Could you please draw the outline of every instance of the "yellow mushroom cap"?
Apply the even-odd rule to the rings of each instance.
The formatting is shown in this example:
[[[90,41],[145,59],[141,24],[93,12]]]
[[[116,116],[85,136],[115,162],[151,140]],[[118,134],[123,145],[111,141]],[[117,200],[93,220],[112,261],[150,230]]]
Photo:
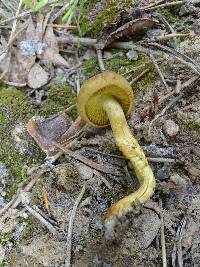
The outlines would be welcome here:
[[[104,127],[109,125],[109,120],[107,115],[103,108],[102,103],[103,96],[111,96],[115,98],[120,104],[125,114],[128,115],[132,109],[133,101],[133,94],[131,86],[125,78],[118,74],[113,72],[103,72],[85,81],[81,88],[77,98],[77,105],[78,111],[81,117],[88,123],[96,127]]]

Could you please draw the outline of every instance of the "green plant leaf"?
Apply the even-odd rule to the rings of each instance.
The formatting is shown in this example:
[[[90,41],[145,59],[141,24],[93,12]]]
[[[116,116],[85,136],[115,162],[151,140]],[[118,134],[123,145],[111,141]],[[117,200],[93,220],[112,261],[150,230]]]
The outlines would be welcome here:
[[[32,0],[22,0],[22,1],[27,7],[31,9],[35,12],[39,10],[43,7],[48,3],[48,0],[44,0],[36,1],[35,5],[34,3],[33,5]]]
[[[71,14],[74,10],[79,1],[80,0],[75,0],[74,2],[70,7],[66,13],[62,18],[63,23],[65,21],[66,21]]]

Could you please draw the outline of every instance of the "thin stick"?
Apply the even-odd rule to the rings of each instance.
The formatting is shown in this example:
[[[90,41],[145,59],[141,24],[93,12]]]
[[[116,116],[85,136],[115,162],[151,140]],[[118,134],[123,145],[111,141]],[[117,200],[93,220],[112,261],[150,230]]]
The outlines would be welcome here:
[[[166,95],[164,95],[161,99],[160,97],[159,102],[160,104],[173,95],[176,94],[176,95],[180,93],[182,87],[181,82],[180,80],[177,80],[176,88],[172,91]]]
[[[180,5],[184,3],[186,1],[175,1],[173,2],[162,4],[155,6],[144,8],[145,11],[159,9],[157,8],[162,8],[176,5]]]
[[[51,23],[47,24],[47,26],[55,28],[70,29],[77,29],[77,26],[73,25],[65,24],[54,24]]]
[[[173,49],[166,46],[160,45],[162,44],[154,43],[147,43],[150,45],[155,47],[168,54],[169,54],[173,55],[176,59],[190,68],[196,73],[199,75],[200,75],[200,65],[195,61],[189,57]]]
[[[169,88],[161,71],[153,55],[151,53],[150,55],[150,59],[151,59],[153,64],[159,75],[161,80],[165,87],[168,92],[169,90]]]
[[[16,19],[17,19],[28,16],[29,15],[34,11],[31,10],[27,10],[29,11],[26,11],[18,15],[16,15],[11,18],[1,21],[0,20],[0,24],[4,24],[12,21]]]
[[[166,250],[165,238],[164,229],[164,219],[162,209],[162,201],[160,198],[160,206],[161,210],[160,208],[161,212],[160,210],[161,226],[161,241],[162,251],[162,255],[163,267],[167,267],[167,263]]]
[[[182,245],[182,241],[183,237],[186,224],[186,218],[183,218],[180,225],[179,229],[178,242],[177,240],[178,244],[177,243],[178,251],[178,259],[179,267],[183,267],[183,260]]]
[[[118,176],[122,174],[117,170],[114,169],[110,167],[103,166],[81,155],[80,155],[76,152],[70,150],[55,142],[54,145],[59,148],[65,153],[69,156],[84,163],[86,165],[101,172],[108,174],[112,174]]]
[[[26,185],[24,189],[18,192],[17,193],[10,202],[6,204],[6,206],[2,209],[0,211],[0,216],[2,216],[10,207],[15,208],[20,204],[21,200],[20,193],[25,192],[27,192],[31,190],[31,189],[41,176],[46,172],[47,172],[48,168],[46,165],[43,165],[41,169],[36,174],[34,173],[30,178],[30,182]]]
[[[12,82],[4,80],[3,82],[7,85],[15,87],[25,87],[26,85],[26,83],[20,83]]]
[[[98,49],[96,51],[97,53],[98,63],[101,71],[105,71],[106,70],[104,65],[102,53],[102,50]]]
[[[165,0],[162,0],[158,1],[153,2],[155,3],[149,4],[149,5],[144,7],[145,10],[152,7],[162,4]]]
[[[166,162],[169,163],[173,163],[177,161],[176,159],[170,158],[157,158],[147,157],[147,159],[151,162],[157,163],[161,162],[166,163]]]
[[[164,17],[159,13],[156,14],[156,15],[158,18],[165,26],[172,34],[176,34],[176,32],[173,28],[165,18],[166,17]]]
[[[72,240],[73,226],[77,210],[78,206],[79,205],[84,194],[87,186],[83,185],[82,189],[78,196],[78,197],[75,202],[73,207],[69,222],[68,228],[67,241],[66,256],[65,263],[65,267],[70,267],[71,258],[71,254]]]
[[[25,204],[23,203],[25,207],[30,213],[32,215],[44,225],[48,228],[48,229],[53,235],[57,235],[59,234],[57,229],[49,222],[39,213],[37,211],[27,204]]]
[[[189,32],[188,34],[175,33],[171,33],[173,34],[169,34],[163,35],[156,37],[156,40],[159,41],[164,41],[172,39],[178,37],[185,37],[190,36]]]
[[[155,47],[168,54],[169,54],[173,55],[176,59],[190,68],[196,73],[200,76],[200,68],[199,64],[187,56],[182,54],[181,53],[170,48],[165,46],[163,46],[157,43],[147,43],[150,45]],[[62,37],[58,37],[57,39],[58,43],[64,44],[63,43],[75,44],[79,41],[82,45],[87,46],[95,47],[97,40],[98,39],[85,38],[81,38],[74,36],[68,35],[70,36]],[[108,46],[110,47],[128,49],[133,49],[139,52],[148,54],[153,54],[153,50],[137,46],[132,42],[115,42]]]
[[[137,82],[146,74],[151,70],[151,68],[147,68],[136,77],[130,81],[130,83],[131,85]]]
[[[129,160],[123,156],[116,155],[102,152],[103,151],[99,151],[92,148],[86,148],[86,152],[87,150],[93,152],[97,154],[101,154],[101,155],[115,158],[120,159],[127,160],[125,161]],[[153,157],[147,157],[147,159],[151,162],[165,162],[174,163],[176,160],[177,159],[169,158]]]
[[[55,15],[53,15],[52,19],[50,21],[52,24],[54,20],[55,22],[56,19],[64,14],[73,1],[74,0],[70,0],[72,1],[68,2],[60,9],[59,10]]]

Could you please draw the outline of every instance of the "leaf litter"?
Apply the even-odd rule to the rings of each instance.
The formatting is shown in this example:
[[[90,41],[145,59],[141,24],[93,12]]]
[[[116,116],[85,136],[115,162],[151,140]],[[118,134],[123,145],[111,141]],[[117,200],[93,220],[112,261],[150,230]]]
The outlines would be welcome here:
[[[162,50],[170,55],[158,67],[169,88],[169,92],[165,92],[159,77],[136,95],[135,111],[131,115],[129,122],[132,130],[143,145],[146,154],[159,160],[152,165],[157,176],[157,190],[153,199],[143,207],[138,206],[134,213],[122,219],[117,227],[113,242],[102,239],[103,233],[101,217],[111,203],[133,191],[137,187],[132,170],[126,161],[121,158],[115,147],[113,138],[109,130],[94,130],[78,120],[74,125],[71,119],[62,112],[47,117],[35,116],[35,124],[29,132],[50,160],[38,171],[35,165],[26,167],[28,172],[33,168],[32,174],[29,174],[30,180],[21,185],[11,203],[4,206],[1,226],[8,230],[7,234],[21,241],[14,243],[10,238],[1,244],[3,258],[6,260],[15,259],[16,264],[23,266],[27,264],[37,266],[61,266],[66,262],[75,266],[153,266],[163,261],[163,241],[159,233],[160,228],[164,229],[167,262],[173,266],[184,264],[189,267],[199,262],[199,241],[197,237],[199,229],[199,189],[198,168],[199,164],[198,151],[193,149],[194,144],[198,147],[199,137],[195,128],[188,128],[191,122],[196,126],[198,109],[191,106],[199,101],[198,78],[188,85],[180,88],[177,94],[173,93],[175,89],[171,75],[183,85],[189,78],[194,76],[191,65],[198,75],[199,61],[194,55],[198,48],[191,44],[187,36],[178,36],[175,38],[185,38],[184,42],[178,41],[184,48],[183,54],[176,51],[171,43],[172,36],[158,44],[151,41],[143,34],[135,43],[124,43],[130,50],[138,45],[153,46],[155,51]],[[48,16],[56,15],[60,7],[49,11],[47,5],[41,9],[48,12],[47,16],[32,14],[23,24],[17,24],[16,33],[25,27],[23,31],[15,35],[11,45],[7,42],[8,34],[1,34],[1,51],[7,51],[1,56],[0,69],[4,82],[30,92],[29,96],[31,100],[35,93],[44,88],[44,99],[48,98],[48,91],[52,79],[60,75],[65,82],[65,74],[68,80],[74,87],[92,74],[87,74],[82,66],[81,56],[86,52],[84,47],[76,48],[78,40],[90,46],[104,50],[120,41],[132,40],[135,27],[141,30],[145,20],[147,30],[152,29],[161,27],[155,19],[132,18],[133,9],[120,13],[115,24],[108,25],[96,39],[87,39],[81,36],[72,43],[61,45],[58,38],[73,39],[65,29],[54,29],[50,26],[46,27]],[[77,202],[77,197],[84,183],[87,188],[82,200],[89,197],[90,201],[77,210],[69,243],[72,241],[72,246],[68,247],[68,261],[66,257],[66,239],[72,208]],[[153,119],[173,101],[174,95],[182,95],[152,126],[151,138],[149,139],[148,130]],[[49,223],[57,227],[64,232],[63,239],[52,237],[48,230]],[[180,128],[175,135],[166,134],[166,122],[171,120]],[[30,205],[21,204],[20,194],[32,188]],[[195,116],[180,116],[181,108],[194,109]],[[45,209],[42,198],[45,191],[48,197],[48,213]],[[156,7],[147,1],[142,1],[147,10]],[[169,158],[173,162],[165,166],[158,158],[164,159]],[[115,52],[111,50],[111,57],[105,61],[105,68],[110,68],[108,64]],[[77,1],[71,1],[75,17]],[[122,64],[122,69],[124,73],[132,70]],[[96,60],[94,53],[85,62]],[[135,82],[138,76],[133,72],[131,77]],[[174,60],[173,56],[183,59],[178,63]],[[92,70],[100,69],[96,62]],[[166,5],[166,1],[160,1],[156,4]],[[144,73],[137,82],[146,77],[147,73]],[[159,199],[162,199],[162,207],[158,207]],[[192,12],[199,8],[197,3]],[[140,113],[143,105],[145,114]],[[180,8],[184,11],[184,2]],[[124,57],[123,53],[116,56]],[[162,34],[168,32],[162,29]],[[160,101],[164,96],[166,101]],[[139,60],[141,55],[139,50]]]

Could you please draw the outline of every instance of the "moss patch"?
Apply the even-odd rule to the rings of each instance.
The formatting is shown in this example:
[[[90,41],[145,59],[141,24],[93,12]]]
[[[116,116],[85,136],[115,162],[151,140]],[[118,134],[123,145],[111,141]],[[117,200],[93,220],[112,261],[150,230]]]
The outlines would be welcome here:
[[[68,107],[76,103],[76,96],[72,91],[70,87],[66,84],[64,84],[56,80],[52,83],[52,84],[48,92],[48,98],[42,104],[41,108],[37,111],[37,115],[46,116],[52,115],[64,110]],[[73,119],[77,118],[77,112],[76,108],[74,108],[67,114]]]
[[[130,78],[127,80],[130,81],[142,73],[146,68],[150,66],[150,64],[146,64],[140,68],[137,68],[146,62],[147,60],[148,62],[148,58],[145,54],[140,54],[138,60],[134,61],[128,60],[126,56],[126,54],[127,50],[123,50],[114,49],[110,50],[113,54],[113,58],[104,61],[105,66],[107,71],[114,71],[122,75],[126,78]],[[138,92],[145,89],[148,86],[153,82],[155,81],[156,74],[154,68],[152,68],[152,69],[149,73],[145,75],[135,83],[132,85],[133,89],[134,92]],[[99,68],[98,63],[96,59],[93,58],[91,59],[83,61],[84,73],[87,79],[101,72]],[[126,73],[134,69],[135,68],[136,70],[131,73],[126,75]]]
[[[32,111],[25,96],[21,92],[14,88],[9,88],[1,87],[0,90],[0,137],[1,141],[0,146],[0,161],[5,162],[6,166],[10,168],[11,174],[16,178],[16,182],[9,188],[8,197],[15,193],[18,183],[27,178],[26,172],[24,170],[24,165],[28,165],[34,161],[26,153],[22,154],[18,151],[15,145],[14,139],[12,135],[13,130],[16,125],[23,120],[29,117]]]
[[[115,0],[111,1],[105,1],[103,4],[101,9],[97,11],[97,5],[100,5],[100,1],[86,1],[85,7],[86,7],[80,20],[80,26],[82,34],[85,35],[96,38],[100,33],[103,29],[105,27],[111,24],[115,19],[119,13],[123,10],[130,8],[134,6],[133,1],[129,0],[124,0],[116,1],[118,0]],[[88,18],[88,14],[91,14],[91,17]]]
[[[198,133],[200,133],[200,123],[199,114],[194,112],[190,112],[186,113],[179,113],[177,117],[180,121],[182,123],[189,128],[197,132]]]

